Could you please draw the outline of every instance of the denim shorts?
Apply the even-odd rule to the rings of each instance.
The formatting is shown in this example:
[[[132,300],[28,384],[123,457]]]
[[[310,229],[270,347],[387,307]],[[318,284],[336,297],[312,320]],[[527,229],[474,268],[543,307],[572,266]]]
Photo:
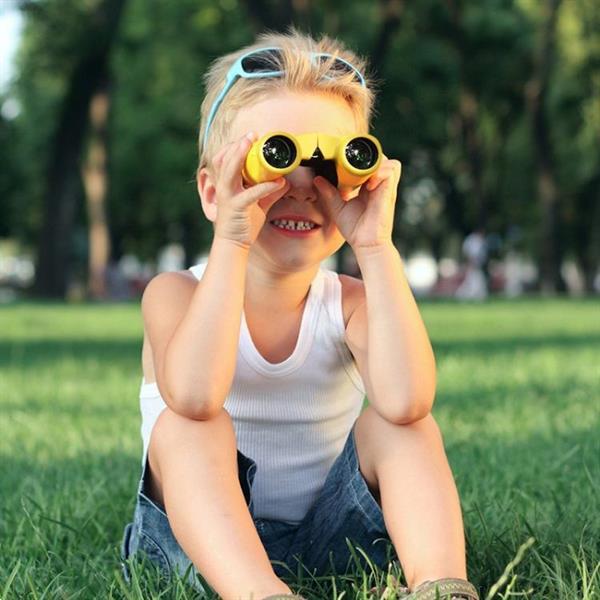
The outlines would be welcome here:
[[[371,493],[359,469],[353,427],[340,454],[332,465],[320,494],[302,521],[295,525],[275,520],[253,517],[252,486],[257,464],[238,450],[238,471],[240,483],[257,531],[277,575],[282,578],[306,569],[314,576],[342,574],[355,569],[357,564],[366,569],[368,564],[358,547],[365,553],[371,563],[384,570],[389,562],[398,560],[385,526],[381,508]],[[121,562],[125,581],[130,582],[129,558],[142,558],[142,553],[166,575],[175,572],[200,592],[210,589],[177,542],[171,530],[164,506],[149,497],[147,489],[148,462],[147,457],[138,488],[133,522],[126,525],[121,546]]]

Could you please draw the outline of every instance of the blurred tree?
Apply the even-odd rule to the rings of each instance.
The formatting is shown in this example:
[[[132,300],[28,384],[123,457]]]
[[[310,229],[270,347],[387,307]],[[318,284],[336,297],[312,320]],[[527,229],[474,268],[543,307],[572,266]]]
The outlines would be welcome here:
[[[85,108],[66,119],[65,107],[77,68],[99,43],[90,16],[103,5],[101,0],[48,0],[27,4],[25,32],[19,54],[19,79],[10,92],[22,106],[21,114],[9,123],[0,121],[0,146],[13,150],[2,177],[2,230],[35,244],[41,231],[64,231],[62,251],[41,251],[45,258],[63,256],[65,278],[90,276],[98,254],[118,261],[126,253],[152,263],[160,246],[177,241],[185,247],[185,262],[190,265],[210,243],[211,229],[202,214],[195,188],[196,142],[203,73],[213,58],[249,42],[266,27],[282,30],[291,23],[301,29],[340,37],[351,47],[371,60],[371,71],[379,90],[373,127],[388,154],[404,162],[394,237],[403,255],[420,248],[431,249],[437,258],[448,255],[458,258],[463,237],[481,224],[502,235],[518,226],[523,233],[520,250],[542,263],[544,230],[563,239],[552,260],[555,274],[562,256],[575,258],[583,268],[589,290],[598,267],[598,184],[600,165],[599,17],[593,0],[571,0],[556,11],[553,64],[545,86],[543,108],[546,132],[554,156],[553,175],[557,196],[554,227],[543,229],[543,204],[538,201],[539,146],[532,125],[531,82],[538,67],[544,27],[543,5],[532,0],[427,0],[412,4],[401,0],[347,1],[341,11],[336,1],[213,0],[129,0],[113,42],[105,72],[110,74],[110,107],[105,133],[86,130],[94,93],[90,90]],[[105,215],[92,209],[92,188],[82,189],[80,171],[86,158],[85,174],[93,164],[108,177],[100,187],[106,192]],[[49,194],[51,180],[42,165],[69,165],[70,175],[52,184],[59,193]],[[69,126],[79,146],[68,144],[57,155],[58,132]],[[104,221],[109,237],[97,254],[92,241]],[[49,198],[62,195],[61,210],[51,211]],[[103,155],[104,166],[93,158]],[[95,92],[101,94],[100,78]]]
[[[82,170],[82,177],[85,189],[88,225],[88,275],[87,296],[92,299],[103,299],[107,297],[106,280],[108,262],[111,254],[109,228],[107,217],[106,200],[108,182],[107,169],[108,141],[108,115],[110,103],[110,88],[108,80],[103,80],[93,95],[90,104],[90,132],[87,153]]]
[[[547,107],[550,82],[555,67],[556,57],[556,28],[558,13],[562,0],[545,0],[542,6],[542,21],[539,31],[539,40],[535,49],[534,66],[526,91],[527,103],[531,121],[533,143],[537,168],[538,201],[541,207],[541,250],[540,255],[541,291],[552,294],[558,290],[564,291],[565,286],[560,273],[560,268],[563,251],[559,215],[561,200],[561,192],[558,186],[556,171],[556,153],[553,139],[551,135],[550,114]]]
[[[86,19],[79,22],[77,59],[72,62],[65,94],[54,134],[47,168],[42,223],[38,247],[34,293],[39,296],[63,298],[66,292],[69,270],[69,243],[71,239],[75,211],[80,194],[79,170],[84,137],[88,124],[90,101],[95,92],[107,77],[108,57],[122,11],[124,0],[104,0],[96,5],[88,12],[83,8],[77,18]],[[61,0],[55,2],[27,4],[32,17],[40,22],[41,41],[46,41],[61,28],[65,11],[72,8]]]

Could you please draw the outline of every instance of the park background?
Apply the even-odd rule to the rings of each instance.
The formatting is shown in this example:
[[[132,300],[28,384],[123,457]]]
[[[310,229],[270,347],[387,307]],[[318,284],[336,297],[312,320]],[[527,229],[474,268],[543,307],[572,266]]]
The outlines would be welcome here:
[[[593,599],[600,593],[599,429],[600,255],[600,14],[596,0],[346,0],[218,0],[0,0],[0,316],[0,455],[1,517],[0,598],[158,598],[153,581],[144,577],[132,592],[120,580],[118,549],[122,528],[131,515],[141,450],[138,403],[142,327],[138,298],[156,272],[186,268],[208,254],[212,230],[202,213],[194,184],[202,77],[212,59],[252,41],[258,32],[296,26],[299,30],[336,36],[369,59],[379,90],[372,132],[379,137],[387,155],[403,162],[393,237],[432,340],[438,367],[438,391],[434,413],[441,426],[463,504],[471,576],[488,598]],[[303,581],[308,598],[368,598],[377,576],[359,570],[353,578],[339,579],[333,591],[327,582]],[[356,266],[345,246],[328,266],[356,275]],[[194,597],[175,584],[161,597]]]

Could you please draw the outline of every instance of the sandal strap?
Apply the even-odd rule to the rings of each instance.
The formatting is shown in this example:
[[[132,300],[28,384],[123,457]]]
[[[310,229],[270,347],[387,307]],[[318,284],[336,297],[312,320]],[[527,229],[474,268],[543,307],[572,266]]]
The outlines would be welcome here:
[[[262,600],[305,600],[304,598],[298,595],[292,594],[278,594],[274,595],[270,595]]]
[[[476,588],[469,582],[463,579],[451,578],[444,578],[434,581],[427,581],[419,585],[408,598],[411,600],[480,600]]]

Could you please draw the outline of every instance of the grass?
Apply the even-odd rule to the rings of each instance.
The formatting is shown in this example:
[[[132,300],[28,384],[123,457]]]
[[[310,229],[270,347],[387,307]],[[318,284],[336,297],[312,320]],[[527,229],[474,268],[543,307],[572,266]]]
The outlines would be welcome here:
[[[600,303],[595,300],[496,300],[480,305],[422,301],[420,306],[437,355],[438,391],[434,413],[440,425],[461,498],[465,522],[470,579],[480,587],[482,598],[521,598],[540,600],[600,599],[600,497],[599,393]],[[137,304],[71,305],[26,302],[0,307],[0,599],[11,599],[163,598],[180,600],[198,597],[178,579],[165,585],[151,569],[135,568],[132,588],[123,583],[119,563],[119,548],[124,524],[130,520],[141,466],[138,397],[140,378],[141,318]],[[357,568],[351,574],[334,578],[312,578],[306,573],[289,578],[291,586],[311,599],[376,599],[369,589],[382,586],[391,574]]]

